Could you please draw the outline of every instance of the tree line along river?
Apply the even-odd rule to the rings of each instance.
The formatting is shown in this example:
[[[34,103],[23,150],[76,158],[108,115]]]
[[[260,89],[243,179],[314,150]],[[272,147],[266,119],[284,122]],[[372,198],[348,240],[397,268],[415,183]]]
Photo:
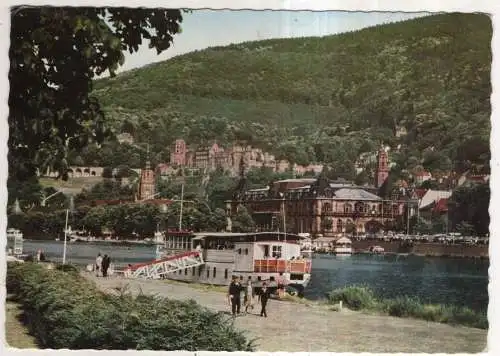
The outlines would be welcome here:
[[[488,303],[488,274],[489,260],[481,259],[447,258],[433,258],[408,255],[364,255],[342,256],[317,255],[313,258],[311,282],[304,292],[305,297],[314,300],[324,298],[327,293],[336,288],[361,284],[369,286],[379,297],[392,298],[403,295],[417,297],[423,302],[467,306],[475,310],[486,310]],[[94,262],[98,253],[111,255],[112,263],[118,265],[145,262],[155,258],[155,246],[140,245],[128,246],[120,246],[98,243],[67,243],[67,262],[78,265],[86,265]],[[24,240],[24,253],[35,254],[38,249],[43,250],[47,259],[54,261],[62,261],[63,241],[42,241]]]

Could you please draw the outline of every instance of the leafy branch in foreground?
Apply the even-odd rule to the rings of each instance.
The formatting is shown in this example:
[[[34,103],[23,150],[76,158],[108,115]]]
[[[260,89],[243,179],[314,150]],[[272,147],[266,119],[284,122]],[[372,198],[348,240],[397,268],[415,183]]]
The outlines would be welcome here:
[[[182,19],[181,10],[165,9],[100,8],[80,7],[39,7],[22,6],[11,9],[10,63],[9,128],[9,156],[10,176],[23,180],[36,174],[36,168],[45,169],[49,167],[58,170],[62,178],[67,178],[65,160],[68,150],[80,149],[92,141],[101,142],[111,134],[106,126],[103,112],[96,97],[91,95],[93,78],[108,71],[112,77],[124,61],[123,51],[136,52],[145,39],[159,54],[170,47],[175,34],[179,33]]]

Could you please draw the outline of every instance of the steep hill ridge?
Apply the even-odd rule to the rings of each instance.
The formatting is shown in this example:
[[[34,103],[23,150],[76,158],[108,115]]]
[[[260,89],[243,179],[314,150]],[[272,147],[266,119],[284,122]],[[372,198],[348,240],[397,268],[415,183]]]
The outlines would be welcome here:
[[[432,161],[445,161],[440,169],[445,169],[461,157],[460,145],[470,139],[487,147],[474,153],[475,159],[484,161],[489,139],[490,123],[490,74],[492,25],[488,16],[480,14],[455,14],[430,16],[322,38],[279,39],[244,43],[198,51],[95,82],[95,92],[116,131],[131,131],[139,142],[150,141],[154,152],[168,158],[169,145],[175,138],[184,137],[190,143],[200,144],[214,140],[227,145],[235,139],[243,140],[299,163],[318,161],[329,163],[346,172],[361,152],[373,150],[382,142],[401,149],[393,156],[402,166],[428,165],[427,149],[432,148],[440,155]]]

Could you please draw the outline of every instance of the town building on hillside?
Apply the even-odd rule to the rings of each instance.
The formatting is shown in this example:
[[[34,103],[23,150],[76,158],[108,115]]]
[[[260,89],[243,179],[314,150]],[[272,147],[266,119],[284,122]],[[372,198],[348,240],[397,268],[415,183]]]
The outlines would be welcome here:
[[[155,195],[155,174],[150,165],[150,161],[147,161],[145,169],[141,171],[138,200],[146,200],[153,199]]]
[[[416,173],[414,177],[415,179],[415,183],[418,185],[422,184],[424,182],[432,179],[432,175],[430,172],[426,171],[423,171]]]
[[[377,166],[376,179],[375,186],[378,188],[382,186],[387,179],[389,175],[389,168],[390,170],[388,156],[386,149],[383,147],[381,147],[378,154],[377,161]]]
[[[134,143],[134,139],[132,135],[129,133],[125,132],[117,135],[117,139],[120,144],[130,144],[130,145]]]
[[[362,234],[368,232],[376,232],[393,224],[404,215],[404,203],[396,201],[385,200],[371,192],[369,188],[357,186],[349,182],[331,182],[322,177],[307,179],[288,179],[275,182],[271,187],[249,190],[237,199],[226,202],[227,216],[234,217],[237,213],[240,205],[245,206],[251,213],[259,231],[282,230],[285,225],[287,232],[298,233],[309,233],[315,236],[333,236],[346,233],[353,233]]]
[[[186,159],[187,152],[187,148],[184,140],[180,139],[176,139],[174,143],[171,148],[170,159],[170,163],[171,165],[180,166],[184,166],[187,164]]]

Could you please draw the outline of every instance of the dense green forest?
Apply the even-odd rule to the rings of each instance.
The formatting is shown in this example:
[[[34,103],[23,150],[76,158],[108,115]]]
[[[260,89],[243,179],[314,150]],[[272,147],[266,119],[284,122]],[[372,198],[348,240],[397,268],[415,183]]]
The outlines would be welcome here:
[[[183,137],[191,144],[200,145],[216,140],[224,145],[237,141],[244,141],[296,163],[325,162],[338,171],[352,174],[353,164],[360,153],[373,151],[383,142],[393,148],[391,159],[404,169],[420,166],[430,170],[448,170],[452,168],[463,171],[474,166],[487,169],[489,159],[490,105],[491,84],[490,75],[492,25],[488,15],[458,13],[429,16],[321,38],[279,39],[245,43],[197,51],[109,78],[96,80],[93,92],[104,108],[108,123],[115,133],[130,132],[138,145],[151,144],[153,163],[168,162],[170,145],[176,138]],[[109,143],[99,150],[88,148],[92,155],[73,155],[72,159],[89,164],[113,165],[139,163],[144,155],[144,148],[133,147],[114,162],[102,157],[102,152],[119,150],[116,143]]]

